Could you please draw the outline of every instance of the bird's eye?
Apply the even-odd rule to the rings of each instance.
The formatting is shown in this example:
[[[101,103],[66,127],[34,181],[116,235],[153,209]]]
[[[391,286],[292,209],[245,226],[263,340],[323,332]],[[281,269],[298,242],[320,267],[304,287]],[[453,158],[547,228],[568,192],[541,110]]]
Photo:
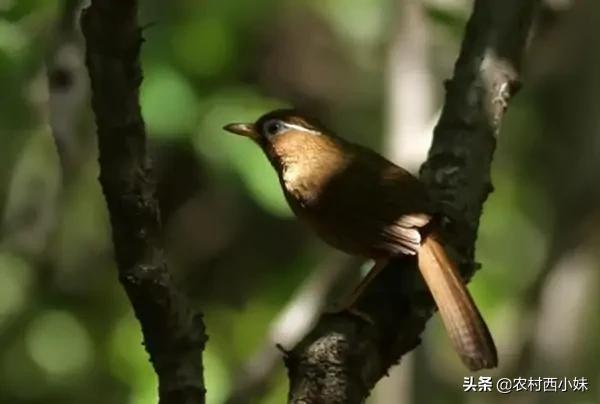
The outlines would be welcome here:
[[[266,134],[269,135],[274,135],[278,133],[283,129],[283,125],[280,121],[274,120],[266,123],[264,129]]]

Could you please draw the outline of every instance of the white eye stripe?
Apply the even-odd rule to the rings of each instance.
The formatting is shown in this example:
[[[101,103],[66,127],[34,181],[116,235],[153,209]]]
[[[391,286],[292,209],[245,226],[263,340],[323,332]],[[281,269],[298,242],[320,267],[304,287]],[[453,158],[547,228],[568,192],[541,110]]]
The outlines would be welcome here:
[[[320,135],[319,131],[305,127],[301,125],[286,122],[282,120],[277,119],[273,119],[268,121],[263,124],[263,133],[267,136],[275,136],[285,132],[289,130],[294,130],[315,135]]]
[[[314,134],[319,134],[317,131],[310,129],[307,128],[299,125],[287,123],[288,122],[282,122],[284,126],[285,127],[291,129]]]

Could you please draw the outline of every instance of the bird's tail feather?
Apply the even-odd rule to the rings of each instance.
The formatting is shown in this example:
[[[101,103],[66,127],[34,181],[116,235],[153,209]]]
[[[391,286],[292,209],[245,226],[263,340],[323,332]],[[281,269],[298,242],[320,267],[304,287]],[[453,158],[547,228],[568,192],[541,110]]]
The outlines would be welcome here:
[[[418,264],[423,277],[431,292],[438,308],[444,325],[456,350],[465,364],[472,370],[496,367],[498,362],[496,348],[492,337],[457,270],[447,255],[442,245],[435,239],[435,235],[429,235],[423,243],[418,254]]]

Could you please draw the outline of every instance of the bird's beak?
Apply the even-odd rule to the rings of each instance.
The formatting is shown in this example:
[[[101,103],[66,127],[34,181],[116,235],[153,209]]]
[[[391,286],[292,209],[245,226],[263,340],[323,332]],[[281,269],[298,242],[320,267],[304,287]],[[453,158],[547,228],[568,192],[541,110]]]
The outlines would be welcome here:
[[[250,123],[232,123],[227,125],[222,128],[229,132],[250,138],[254,140],[257,140],[259,136],[255,128],[255,125]]]

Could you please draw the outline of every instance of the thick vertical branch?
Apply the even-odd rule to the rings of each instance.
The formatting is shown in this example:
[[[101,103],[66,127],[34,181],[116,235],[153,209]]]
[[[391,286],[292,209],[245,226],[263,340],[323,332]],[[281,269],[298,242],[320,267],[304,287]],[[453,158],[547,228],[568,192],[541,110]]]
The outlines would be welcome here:
[[[537,0],[522,1],[514,0],[499,2],[479,0],[475,2],[473,14],[467,25],[460,55],[456,64],[453,78],[446,83],[446,98],[440,119],[434,131],[434,140],[430,149],[428,158],[421,170],[421,177],[439,202],[443,213],[452,218],[453,224],[448,240],[469,261],[473,260],[476,235],[484,201],[492,190],[490,175],[492,160],[502,119],[509,101],[520,85],[519,76],[522,54],[527,40]]]
[[[158,377],[160,403],[204,403],[205,390],[203,383],[202,352],[206,339],[202,317],[192,311],[183,297],[174,287],[163,254],[161,243],[161,223],[154,183],[146,150],[146,135],[139,104],[139,88],[142,78],[139,55],[142,39],[137,20],[137,2],[133,0],[93,0],[91,6],[84,11],[81,22],[87,46],[86,59],[92,86],[92,105],[95,113],[98,134],[100,181],[108,207],[113,233],[113,239],[120,280],[127,293],[143,331],[145,346]]]
[[[473,271],[474,244],[483,204],[491,189],[490,168],[500,126],[508,101],[518,86],[521,61],[537,0],[476,0],[465,34],[453,77],[446,85],[447,94],[441,117],[434,133],[434,139],[427,162],[422,166],[421,177],[439,202],[441,212],[450,219],[445,233],[447,242],[464,258],[464,276],[469,277]],[[356,304],[356,308],[370,318],[372,323],[349,313],[323,316],[311,333],[289,353],[286,359],[290,381],[289,402],[294,403],[361,403],[378,380],[407,352],[415,348],[420,343],[420,335],[434,310],[434,304],[423,283],[412,259],[399,259],[379,275]]]

